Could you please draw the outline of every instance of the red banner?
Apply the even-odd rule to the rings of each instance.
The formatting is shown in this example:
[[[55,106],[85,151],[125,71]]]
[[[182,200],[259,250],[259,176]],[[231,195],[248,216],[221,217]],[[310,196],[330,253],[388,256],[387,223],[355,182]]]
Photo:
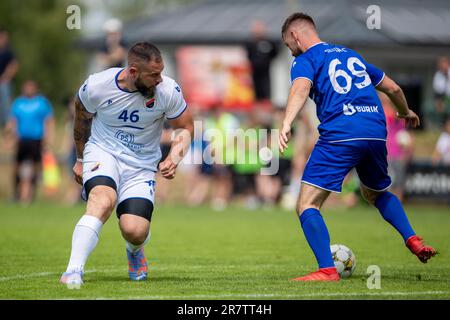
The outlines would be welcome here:
[[[206,109],[216,106],[229,110],[250,110],[253,104],[254,98],[253,86],[250,72],[251,72],[245,49],[238,46],[185,46],[178,49],[176,55],[179,79],[185,99],[190,106]]]

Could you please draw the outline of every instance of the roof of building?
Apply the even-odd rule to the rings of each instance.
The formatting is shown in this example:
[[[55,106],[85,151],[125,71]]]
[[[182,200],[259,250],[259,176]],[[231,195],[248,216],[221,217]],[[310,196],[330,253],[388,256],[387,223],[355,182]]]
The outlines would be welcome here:
[[[301,11],[309,14],[314,18],[322,40],[348,45],[391,46],[400,45],[419,45],[450,46],[450,6],[448,0],[398,0],[394,1],[384,0],[376,1],[381,13],[380,28],[370,30],[367,26],[367,21],[372,12],[367,11],[373,0],[286,0],[282,1],[270,0],[207,0],[192,4],[181,6],[126,24],[123,33],[124,41],[128,44],[144,40],[160,44],[185,44],[200,43],[223,44],[247,41],[250,37],[250,24],[255,20],[260,20],[266,23],[268,37],[276,41],[280,41],[280,29],[286,17],[292,12]],[[99,39],[85,39],[86,44],[95,44]]]

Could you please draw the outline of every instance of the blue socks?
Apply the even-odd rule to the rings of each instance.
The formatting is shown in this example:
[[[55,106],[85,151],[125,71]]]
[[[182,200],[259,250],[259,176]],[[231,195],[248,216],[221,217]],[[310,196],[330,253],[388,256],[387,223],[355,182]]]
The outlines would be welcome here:
[[[406,243],[408,238],[415,234],[409,222],[405,212],[398,198],[393,194],[389,192],[384,192],[379,195],[375,202],[375,205],[385,220],[389,223],[400,233]]]
[[[307,208],[300,216],[300,222],[307,241],[315,256],[320,268],[335,267],[330,248],[330,237],[327,228],[319,210],[312,208]],[[400,233],[406,243],[408,238],[415,235],[404,210],[398,198],[393,194],[389,192],[384,192],[379,195],[375,202],[375,205],[385,220],[389,223]]]
[[[301,225],[305,235],[306,239],[314,254],[319,265],[319,268],[335,267],[331,252],[330,247],[330,237],[327,228],[319,210],[312,208],[308,208],[300,215],[300,219]]]

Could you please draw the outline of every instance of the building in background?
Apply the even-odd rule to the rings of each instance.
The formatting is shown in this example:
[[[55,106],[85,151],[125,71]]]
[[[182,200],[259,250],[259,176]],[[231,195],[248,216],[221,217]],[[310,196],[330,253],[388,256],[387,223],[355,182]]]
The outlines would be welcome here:
[[[422,119],[422,128],[433,128],[435,132],[441,125],[435,120],[436,110],[433,78],[436,71],[436,62],[439,57],[450,57],[450,8],[447,1],[433,0],[425,2],[418,0],[379,1],[375,4],[380,10],[380,24],[373,29],[368,23],[375,11],[368,10],[373,3],[368,0],[340,0],[336,1],[314,0],[289,0],[281,1],[259,0],[231,0],[227,1],[209,0],[179,6],[153,14],[149,17],[136,19],[124,24],[122,34],[125,47],[142,40],[154,42],[160,48],[165,60],[165,74],[177,79],[186,94],[186,99],[191,109],[196,109],[202,113],[218,106],[226,110],[236,112],[241,119],[250,116],[253,109],[262,109],[255,96],[248,94],[256,82],[251,77],[251,62],[249,58],[245,59],[245,50],[252,37],[252,22],[257,21],[265,25],[265,38],[268,42],[281,44],[281,27],[286,17],[292,12],[303,11],[315,18],[318,23],[317,27],[324,41],[343,45],[356,50],[369,62],[383,69],[402,87],[410,106]],[[280,45],[280,50],[270,63],[270,105],[285,107],[290,86],[289,68],[293,58],[285,47]],[[83,39],[82,44],[93,53],[99,49],[103,36],[92,36]],[[410,174],[408,170],[404,181],[408,181]],[[301,171],[299,166],[294,172]],[[298,158],[292,163],[299,163]]]
[[[251,24],[255,19],[265,24],[267,37],[270,41],[279,42],[281,25],[288,14],[294,11],[305,11],[318,21],[318,30],[325,41],[341,44],[355,49],[363,55],[366,60],[385,70],[402,86],[413,109],[421,115],[426,115],[434,110],[434,99],[432,85],[436,61],[439,56],[450,56],[450,10],[446,1],[432,0],[424,2],[419,0],[399,1],[379,0],[377,4],[381,11],[380,29],[369,29],[366,24],[371,13],[366,13],[371,1],[344,0],[336,1],[314,0],[291,0],[281,1],[259,0],[234,0],[226,1],[210,0],[176,7],[159,13],[148,18],[143,18],[124,25],[123,32],[123,40],[127,46],[137,41],[146,40],[156,43],[161,49],[166,62],[165,72],[170,76],[177,77],[177,51],[180,46],[215,45],[223,45],[243,48],[251,38]],[[271,100],[274,105],[285,105],[289,86],[289,68],[292,58],[284,48],[274,59],[271,66]],[[85,47],[93,50],[102,43],[98,36],[82,40]],[[421,22],[418,28],[417,21]]]

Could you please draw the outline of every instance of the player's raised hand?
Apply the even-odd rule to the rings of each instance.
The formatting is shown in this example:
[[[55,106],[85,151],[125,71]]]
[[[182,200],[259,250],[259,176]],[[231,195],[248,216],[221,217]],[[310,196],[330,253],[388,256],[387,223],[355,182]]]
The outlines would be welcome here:
[[[286,124],[283,124],[279,134],[279,149],[282,154],[283,154],[286,149],[287,149],[289,140],[291,135],[291,126]]]
[[[74,164],[73,171],[75,180],[78,184],[82,185],[83,178],[82,177],[83,166],[82,162],[78,161],[76,161],[75,166]]]
[[[175,176],[177,165],[174,163],[169,155],[164,161],[159,164],[159,170],[160,170],[163,177],[167,179],[173,179]]]
[[[420,125],[420,120],[416,113],[409,109],[407,114],[406,115],[402,115],[398,113],[397,112],[397,117],[401,119],[405,119],[405,123],[407,127],[410,127],[415,128]]]

